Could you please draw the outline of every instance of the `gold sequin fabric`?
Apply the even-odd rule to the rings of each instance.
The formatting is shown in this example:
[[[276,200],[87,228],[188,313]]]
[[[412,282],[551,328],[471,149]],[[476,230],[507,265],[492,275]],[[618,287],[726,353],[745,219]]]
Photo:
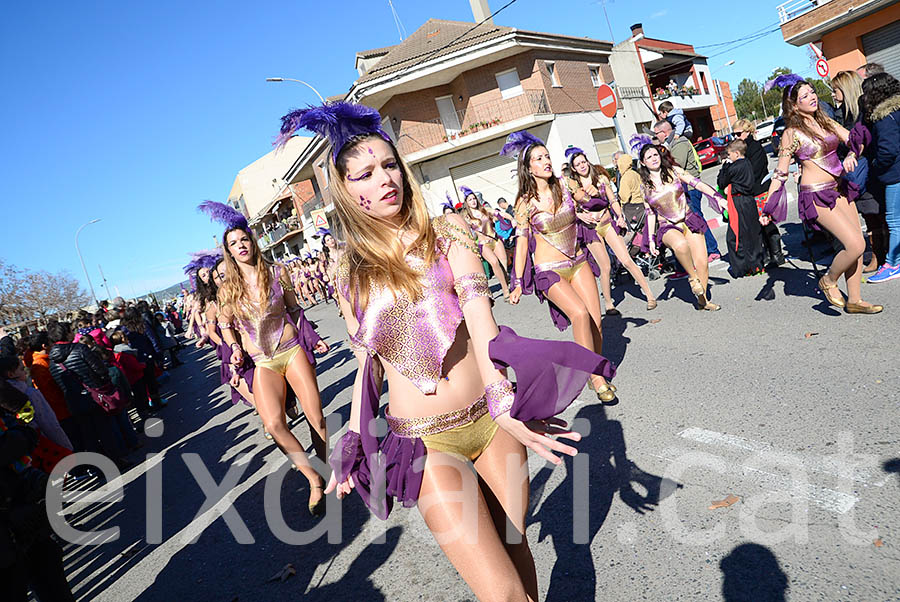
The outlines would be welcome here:
[[[643,193],[646,202],[657,215],[669,222],[676,223],[683,221],[686,217],[687,207],[686,196],[681,181],[673,174],[673,182],[665,183],[651,191],[643,186]]]
[[[437,234],[435,261],[430,265],[425,262],[423,250],[412,250],[406,256],[407,263],[420,275],[423,289],[418,299],[410,299],[406,291],[392,291],[381,285],[374,284],[370,287],[367,306],[361,311],[357,310],[359,328],[350,338],[352,344],[365,348],[371,355],[377,355],[389,363],[425,394],[433,394],[441,377],[444,357],[455,340],[457,329],[463,318],[460,301],[454,288],[454,278],[447,257],[451,244],[458,243],[471,250],[473,243],[468,233],[458,232],[459,228],[446,222],[444,215],[431,222]],[[351,273],[347,261],[340,261],[336,277],[341,291],[349,299]]]
[[[417,418],[399,418],[386,414],[386,420],[391,431],[398,436],[406,438],[422,438],[442,432],[476,421],[488,412],[487,399],[483,396],[467,407],[442,414]]]
[[[579,249],[577,237],[575,206],[571,196],[567,189],[563,187],[563,201],[556,213],[542,211],[532,208],[530,219],[530,225],[544,240],[569,258],[574,258]]]
[[[486,297],[490,298],[490,290],[487,278],[484,272],[474,272],[469,274],[465,274],[456,279],[454,283],[454,288],[459,299],[460,306],[463,307],[471,300],[480,297]]]
[[[284,293],[282,281],[282,267],[279,263],[272,267],[272,281],[267,312],[263,314],[257,301],[242,300],[244,317],[239,317],[238,322],[241,332],[247,334],[256,347],[260,349],[265,357],[271,359],[277,353],[283,332],[288,320],[287,312],[284,301]]]

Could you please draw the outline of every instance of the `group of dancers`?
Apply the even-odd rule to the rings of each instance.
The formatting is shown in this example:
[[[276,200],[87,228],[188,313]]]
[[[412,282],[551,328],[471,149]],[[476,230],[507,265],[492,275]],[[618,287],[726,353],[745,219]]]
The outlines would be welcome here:
[[[225,226],[220,253],[200,260],[196,295],[206,335],[218,348],[223,380],[258,410],[268,433],[310,484],[309,511],[321,514],[323,496],[335,490],[340,499],[355,489],[376,517],[386,518],[395,500],[408,507],[427,497],[419,509],[443,551],[479,599],[538,599],[535,565],[524,533],[529,494],[527,448],[555,465],[562,461],[556,454],[575,455],[579,435],[558,418],[588,384],[604,404],[616,401],[615,367],[602,356],[601,301],[596,276],[609,281],[609,247],[645,293],[648,311],[658,305],[646,280],[627,252],[619,231],[624,217],[610,183],[577,148],[568,152],[568,173],[558,178],[545,143],[524,130],[510,135],[501,152],[517,160],[518,193],[513,216],[517,237],[510,283],[506,282],[507,253],[498,232],[493,215],[470,190],[463,191],[465,210],[431,218],[413,174],[382,126],[376,109],[338,101],[291,112],[282,119],[281,144],[303,128],[329,140],[327,167],[331,198],[347,240],[325,239],[324,280],[338,302],[357,364],[348,426],[330,455],[330,481],[316,471],[286,423],[288,388],[293,390],[308,421],[315,455],[326,460],[328,443],[313,354],[329,350],[299,307],[297,283],[282,266],[266,263],[244,217],[226,205],[206,201],[200,208]],[[843,303],[836,282],[842,273],[848,284],[847,312],[873,313],[881,310],[858,297],[862,239],[858,221],[839,185],[840,168],[831,158],[837,140],[849,141],[849,133],[820,118],[811,84],[793,81],[783,94],[788,124],[764,219],[784,220],[783,176],[792,157],[801,165],[801,218],[831,231],[845,246],[819,284],[831,303]],[[668,246],[687,273],[699,310],[719,310],[709,299],[705,221],[688,207],[684,186],[700,190],[719,211],[726,201],[712,188],[673,165],[669,152],[649,139],[636,149],[645,204],[649,251]],[[525,338],[495,321],[484,261],[491,265],[510,304],[531,292],[548,303],[553,321],[562,330],[572,325],[574,343]],[[389,386],[386,436],[379,438],[375,425],[385,378]]]

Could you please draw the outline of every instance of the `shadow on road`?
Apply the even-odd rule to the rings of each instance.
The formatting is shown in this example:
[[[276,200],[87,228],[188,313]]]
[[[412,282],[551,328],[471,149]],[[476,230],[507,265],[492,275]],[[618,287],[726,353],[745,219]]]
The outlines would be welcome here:
[[[591,432],[578,443],[578,461],[569,456],[563,456],[567,473],[566,478],[549,494],[537,512],[533,507],[529,509],[529,523],[540,523],[539,540],[551,535],[557,561],[552,568],[547,601],[589,600],[597,597],[597,569],[594,565],[591,550],[591,543],[603,525],[617,491],[621,501],[640,515],[653,511],[662,499],[666,498],[683,485],[643,471],[627,458],[626,447],[621,422],[607,419],[605,408],[598,403],[581,408],[575,418],[589,421]],[[531,499],[534,504],[543,497],[543,492],[552,471],[545,469],[538,473],[532,484]],[[576,481],[587,487],[584,499],[573,499],[573,486]],[[586,543],[575,543],[576,537]],[[640,493],[635,485],[645,492]]]
[[[720,568],[723,573],[722,595],[725,602],[785,602],[789,583],[788,577],[782,569],[776,557],[767,547],[757,544],[748,543],[739,545],[720,561]]]
[[[885,461],[882,466],[884,471],[887,472],[896,474],[898,478],[898,484],[900,484],[900,458],[892,458],[892,459]]]

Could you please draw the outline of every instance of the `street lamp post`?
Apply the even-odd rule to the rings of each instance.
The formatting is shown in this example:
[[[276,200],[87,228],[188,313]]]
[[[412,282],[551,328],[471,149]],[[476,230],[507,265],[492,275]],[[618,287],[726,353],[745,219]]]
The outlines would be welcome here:
[[[299,83],[306,86],[312,90],[318,97],[323,104],[325,104],[325,100],[319,92],[313,86],[306,82],[301,80],[292,78],[271,77],[266,79],[267,82],[281,82],[288,81],[292,82]]]
[[[87,281],[91,292],[91,295],[95,303],[99,303],[96,296],[87,270],[78,244],[78,237],[81,231],[87,226],[102,221],[98,218],[86,223],[76,230],[75,241],[76,251],[78,255]]]
[[[768,119],[766,104],[765,106],[763,95],[763,89],[764,88],[760,87],[759,92],[764,114],[764,119]]]

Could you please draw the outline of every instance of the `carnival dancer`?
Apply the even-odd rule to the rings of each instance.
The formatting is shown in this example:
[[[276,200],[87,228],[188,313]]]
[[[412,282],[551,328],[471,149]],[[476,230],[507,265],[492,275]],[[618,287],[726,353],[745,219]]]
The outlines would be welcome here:
[[[495,231],[494,223],[490,215],[480,207],[478,198],[474,191],[465,186],[461,186],[460,191],[463,195],[463,217],[477,237],[478,248],[483,259],[488,262],[500,283],[504,299],[509,299],[509,289],[507,281],[507,254],[502,242]]]
[[[551,418],[572,401],[587,380],[587,372],[614,373],[608,361],[571,343],[522,339],[505,327],[498,330],[491,313],[489,289],[475,241],[459,216],[441,216],[432,221],[412,174],[381,127],[381,119],[375,109],[347,103],[333,103],[292,113],[283,118],[282,141],[302,126],[330,139],[328,166],[332,198],[349,244],[339,264],[337,282],[341,304],[360,367],[355,381],[349,427],[332,456],[334,476],[328,487],[342,497],[355,488],[379,518],[387,518],[394,497],[409,507],[422,498],[421,513],[440,546],[479,599],[538,599],[534,562],[524,535],[528,493],[526,446],[553,463],[561,462],[553,452],[575,454],[575,449],[548,435],[578,440],[580,435],[561,430],[562,421]],[[387,377],[389,388],[387,420],[390,431],[381,443],[375,438],[373,421],[378,413],[380,389],[375,367]],[[497,366],[512,367],[518,381],[515,388]]]
[[[660,246],[664,244],[672,251],[688,275],[691,289],[697,300],[697,309],[716,312],[720,306],[708,300],[708,254],[704,234],[709,228],[703,217],[689,209],[684,184],[701,192],[707,199],[714,210],[720,213],[727,202],[712,187],[678,167],[672,162],[671,155],[652,143],[649,137],[634,136],[631,141],[633,148],[639,148],[640,172],[647,216],[646,229],[650,252],[658,256]]]
[[[865,247],[857,212],[851,204],[857,196],[857,190],[840,176],[855,169],[857,155],[861,150],[859,140],[851,140],[849,132],[824,114],[812,85],[797,74],[783,74],[766,83],[766,90],[776,87],[783,88],[782,107],[786,128],[781,138],[778,163],[769,188],[769,197],[763,211],[763,222],[770,217],[777,223],[786,220],[787,204],[785,185],[789,164],[794,157],[802,167],[799,185],[798,206],[800,218],[808,226],[815,230],[826,229],[844,246],[835,256],[829,268],[817,283],[829,303],[850,313],[873,314],[882,312],[883,306],[864,302],[861,297],[862,257]],[[836,153],[840,141],[847,144],[851,149],[842,165]],[[838,280],[844,275],[848,297],[846,302],[838,286]]]
[[[502,155],[517,156],[518,190],[515,206],[517,229],[514,268],[514,288],[510,295],[510,303],[517,304],[522,294],[534,292],[542,302],[548,299],[553,323],[562,331],[572,323],[574,340],[584,348],[599,353],[602,349],[602,313],[596,281],[590,269],[583,269],[587,264],[587,256],[577,236],[576,209],[572,197],[553,172],[549,153],[541,140],[524,130],[510,134],[501,151]],[[617,388],[599,375],[592,375],[590,385],[602,402],[613,402]]]
[[[608,246],[645,294],[648,311],[657,308],[657,302],[643,273],[631,257],[617,228],[626,229],[626,222],[622,208],[613,192],[611,181],[601,166],[591,164],[583,150],[577,147],[568,147],[565,152],[569,168],[569,177],[564,178],[566,185],[576,203],[578,221],[576,226],[579,238],[592,254],[599,267],[600,287],[607,304],[606,315],[619,315],[612,301],[610,281],[611,265],[606,246]]]
[[[232,348],[231,364],[237,368],[241,367],[246,352],[256,364],[252,382],[256,406],[265,427],[277,444],[310,483],[309,513],[319,516],[324,510],[324,480],[310,463],[304,449],[288,427],[285,415],[286,390],[288,383],[297,395],[308,423],[316,457],[326,462],[328,438],[316,376],[313,351],[326,354],[328,347],[304,316],[285,269],[279,264],[270,266],[264,259],[243,215],[227,205],[205,200],[199,208],[226,227],[222,241],[225,252],[225,279],[218,292],[219,325],[224,341]]]

